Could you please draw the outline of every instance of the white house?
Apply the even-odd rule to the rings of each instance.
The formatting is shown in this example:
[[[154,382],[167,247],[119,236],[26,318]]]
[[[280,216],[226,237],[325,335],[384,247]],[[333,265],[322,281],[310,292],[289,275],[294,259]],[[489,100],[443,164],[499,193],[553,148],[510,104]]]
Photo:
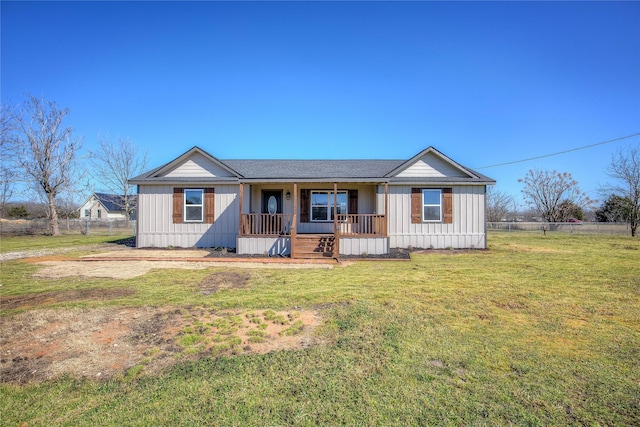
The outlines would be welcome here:
[[[79,210],[80,218],[88,220],[126,219],[124,204],[124,196],[111,194],[99,193],[93,193],[82,205]],[[130,195],[130,202],[134,209],[130,214],[130,219],[135,219],[136,195]]]
[[[457,163],[431,146],[408,160],[220,160],[198,147],[194,147],[174,160],[132,179],[130,183],[138,185],[138,216],[137,247],[229,247],[246,254],[289,255],[296,258],[389,253],[392,248],[486,248],[485,194],[487,185],[493,185],[496,181]]]

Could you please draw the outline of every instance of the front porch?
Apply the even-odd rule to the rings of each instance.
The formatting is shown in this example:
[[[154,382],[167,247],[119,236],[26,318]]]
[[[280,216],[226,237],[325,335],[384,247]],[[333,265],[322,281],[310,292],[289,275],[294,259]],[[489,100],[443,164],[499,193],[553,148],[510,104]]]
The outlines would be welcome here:
[[[250,194],[246,198],[244,184],[240,183],[239,229],[237,240],[237,252],[243,254],[267,254],[271,256],[289,256],[293,258],[336,258],[341,255],[384,254],[389,252],[387,219],[388,205],[388,186],[384,184],[384,194],[378,194],[378,185],[361,186],[356,189],[340,189],[337,183],[332,183],[332,189],[325,188],[313,192],[331,194],[330,206],[314,206],[310,200],[308,188],[299,188],[298,183],[293,183],[291,189],[276,185],[254,185],[250,187]],[[356,213],[363,207],[377,207],[383,203],[385,214],[369,213]],[[326,221],[314,221],[314,216],[319,214],[332,218]],[[248,210],[261,210],[261,212],[245,212],[246,200],[250,201]],[[315,187],[322,188],[322,184],[311,184]],[[362,196],[362,200],[357,200],[359,191]],[[342,204],[338,199],[342,194]]]

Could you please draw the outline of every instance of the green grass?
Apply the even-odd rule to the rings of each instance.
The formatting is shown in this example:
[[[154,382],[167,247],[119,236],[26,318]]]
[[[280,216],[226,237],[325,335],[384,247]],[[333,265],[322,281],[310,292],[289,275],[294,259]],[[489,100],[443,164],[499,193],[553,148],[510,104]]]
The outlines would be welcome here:
[[[78,233],[70,234],[64,234],[60,236],[33,235],[4,237],[0,237],[0,253],[9,252],[72,247],[75,246],[101,243],[114,242],[131,236],[131,230],[114,230],[113,234],[105,233],[100,233],[84,235]]]
[[[100,287],[123,287],[136,289],[134,296],[112,301],[85,301],[73,303],[87,308],[105,305],[204,306],[218,309],[243,308],[263,317],[266,310],[319,308],[323,323],[315,333],[322,344],[303,350],[274,352],[265,355],[215,356],[178,365],[157,376],[144,375],[138,367],[121,379],[104,383],[66,379],[24,386],[0,385],[0,412],[3,425],[203,425],[529,425],[570,425],[631,426],[640,424],[640,240],[624,237],[494,232],[489,235],[490,250],[455,254],[412,255],[411,262],[363,262],[331,270],[255,270],[249,286],[202,296],[197,283],[217,268],[201,271],[157,270],[139,278],[119,281],[102,279],[33,280],[29,276],[39,267],[14,261],[1,264],[2,295]],[[3,312],[3,321],[10,321],[11,312]],[[60,309],[72,304],[57,304]]]

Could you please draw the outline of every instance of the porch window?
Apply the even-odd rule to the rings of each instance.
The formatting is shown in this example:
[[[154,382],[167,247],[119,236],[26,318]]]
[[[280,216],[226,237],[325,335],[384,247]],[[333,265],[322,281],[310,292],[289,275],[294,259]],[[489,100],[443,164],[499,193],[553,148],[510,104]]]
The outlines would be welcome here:
[[[203,222],[203,214],[204,206],[203,201],[204,197],[203,196],[204,190],[200,189],[184,189],[184,222]]]
[[[334,217],[334,191],[311,191],[311,221],[333,221]],[[348,195],[347,191],[337,191],[337,214],[348,214]]]
[[[439,189],[423,189],[422,192],[423,217],[421,218],[426,222],[435,221],[437,222],[442,221],[442,191]]]

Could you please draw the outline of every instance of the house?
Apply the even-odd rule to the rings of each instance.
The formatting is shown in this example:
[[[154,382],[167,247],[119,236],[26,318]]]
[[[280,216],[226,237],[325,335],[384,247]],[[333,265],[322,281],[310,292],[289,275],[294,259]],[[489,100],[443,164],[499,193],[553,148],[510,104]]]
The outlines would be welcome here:
[[[99,193],[93,193],[79,209],[81,219],[90,220],[126,219],[124,204],[124,196],[111,194]],[[135,211],[137,195],[129,195],[130,203],[133,209],[130,213],[130,219],[135,219],[136,215]]]
[[[486,186],[495,184],[494,180],[459,164],[432,147],[427,148],[408,160],[220,160],[198,147],[194,147],[170,162],[132,179],[129,183],[138,185],[137,247],[229,247],[241,254],[289,255],[296,258],[389,253],[393,248],[486,248],[485,194]]]

